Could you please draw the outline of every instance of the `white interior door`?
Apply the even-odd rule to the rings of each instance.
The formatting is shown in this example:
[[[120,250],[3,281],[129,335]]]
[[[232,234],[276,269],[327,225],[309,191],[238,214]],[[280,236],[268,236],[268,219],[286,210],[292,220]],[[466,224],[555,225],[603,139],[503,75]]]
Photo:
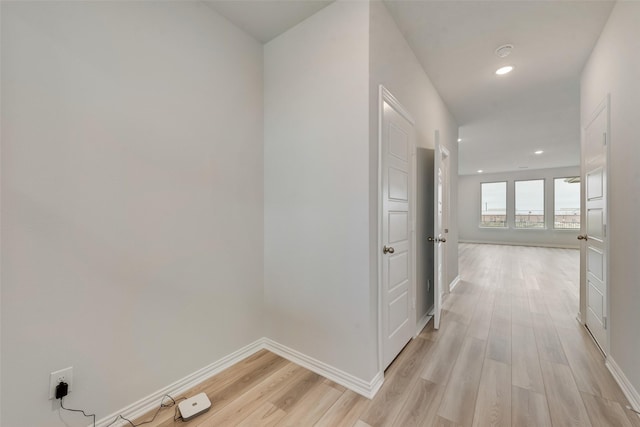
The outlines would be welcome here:
[[[381,279],[382,319],[382,356],[383,368],[387,367],[412,337],[415,328],[414,277],[414,242],[413,211],[414,196],[413,179],[415,155],[414,130],[412,121],[393,97],[386,90],[381,89],[382,104],[380,145],[382,217],[380,247],[382,271]]]
[[[581,249],[583,262],[581,266],[586,289],[586,325],[596,341],[606,355],[608,351],[607,324],[608,313],[607,248],[607,169],[608,103],[604,102],[596,111],[584,131],[583,148],[583,165],[584,201],[585,211],[582,216],[583,220],[582,233],[578,238],[582,241]]]
[[[448,164],[449,152],[440,144],[439,137],[439,131],[435,132],[435,164],[434,177],[436,188],[434,195],[434,232],[435,230],[434,242],[435,246],[434,255],[434,328],[439,330],[442,306],[442,298],[446,285],[446,253],[445,249],[448,217]]]

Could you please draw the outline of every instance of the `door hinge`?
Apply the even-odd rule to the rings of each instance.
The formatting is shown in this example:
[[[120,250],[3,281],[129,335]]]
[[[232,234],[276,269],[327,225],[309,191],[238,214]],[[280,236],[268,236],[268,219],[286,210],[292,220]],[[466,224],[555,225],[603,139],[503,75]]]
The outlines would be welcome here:
[[[603,236],[606,237],[607,233],[607,228],[606,224],[603,224]]]
[[[606,147],[607,143],[607,134],[605,131],[603,134],[603,145],[605,145]]]
[[[603,327],[606,331],[607,327],[607,317],[605,316],[603,316]]]
[[[412,298],[412,307],[415,311],[416,307],[416,302],[415,298]]]

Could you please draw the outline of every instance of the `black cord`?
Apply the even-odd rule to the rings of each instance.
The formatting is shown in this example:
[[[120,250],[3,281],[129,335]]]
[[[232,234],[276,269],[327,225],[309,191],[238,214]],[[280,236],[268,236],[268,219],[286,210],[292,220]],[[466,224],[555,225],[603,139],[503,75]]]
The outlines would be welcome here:
[[[168,394],[162,397],[160,405],[150,420],[144,421],[138,424],[135,424],[130,420],[126,418],[119,414],[110,424],[104,427],[110,427],[115,423],[120,420],[127,422],[130,426],[134,427],[138,427],[147,424],[152,423],[156,418],[159,413],[162,409],[171,407],[176,406],[176,400]],[[166,404],[164,402],[166,398],[172,399],[170,403]],[[185,400],[186,396],[178,399],[178,401]],[[174,421],[178,421],[176,419],[174,413]],[[95,421],[93,426],[95,427]],[[177,406],[176,411],[177,413]]]
[[[160,405],[156,411],[151,419],[140,423],[139,424],[135,424],[130,420],[126,418],[119,414],[110,424],[104,427],[109,427],[116,423],[117,421],[122,420],[126,422],[133,427],[138,427],[147,424],[152,423],[156,418],[159,413],[162,409],[171,407],[176,406],[176,410],[174,414],[174,421],[177,421],[181,419],[181,417],[177,417],[178,409],[176,400],[168,394],[162,397]],[[86,417],[93,417],[93,426],[96,426],[96,414],[88,414],[82,410],[66,408],[63,403],[63,398],[60,398],[60,402],[61,408],[67,411],[74,412],[82,413]],[[171,399],[171,402],[166,404],[164,402],[166,398]],[[186,396],[178,399],[178,401],[185,400]]]
[[[67,411],[73,412],[77,412],[81,413],[86,417],[92,417],[93,419],[93,426],[95,427],[96,419],[95,420],[96,415],[94,414],[87,414],[82,410],[75,409],[65,408],[63,402],[63,398],[64,397],[60,398],[60,404],[61,408]]]

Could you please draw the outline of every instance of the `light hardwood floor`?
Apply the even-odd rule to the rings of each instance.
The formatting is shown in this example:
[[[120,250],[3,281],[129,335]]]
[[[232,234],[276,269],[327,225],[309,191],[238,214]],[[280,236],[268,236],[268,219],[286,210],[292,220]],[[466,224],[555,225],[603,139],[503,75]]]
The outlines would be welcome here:
[[[357,426],[512,426],[516,427],[605,426],[640,427],[640,419],[625,408],[628,402],[604,365],[603,358],[586,332],[575,319],[578,309],[579,252],[574,250],[505,246],[460,244],[460,273],[462,281],[445,300],[441,329],[435,332],[430,323],[415,340],[410,342],[385,373],[385,383],[373,400],[368,400],[322,377],[266,351],[261,351],[193,389],[189,395],[205,391],[212,403],[211,411],[186,423],[173,421],[173,408],[162,411],[152,426]]]

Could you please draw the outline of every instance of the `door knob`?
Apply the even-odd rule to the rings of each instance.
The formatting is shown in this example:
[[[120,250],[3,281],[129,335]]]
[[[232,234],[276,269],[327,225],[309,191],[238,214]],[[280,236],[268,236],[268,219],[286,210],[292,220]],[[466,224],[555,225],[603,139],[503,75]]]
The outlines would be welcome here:
[[[439,242],[444,243],[446,242],[446,238],[439,238],[441,237],[435,238],[431,237],[427,237],[427,240],[430,242]]]
[[[383,253],[386,254],[388,253],[393,254],[395,250],[394,249],[393,247],[389,247],[385,245],[383,248]]]
[[[578,235],[577,238],[579,240],[583,240],[587,241],[588,239],[587,235],[586,234],[584,235]]]

